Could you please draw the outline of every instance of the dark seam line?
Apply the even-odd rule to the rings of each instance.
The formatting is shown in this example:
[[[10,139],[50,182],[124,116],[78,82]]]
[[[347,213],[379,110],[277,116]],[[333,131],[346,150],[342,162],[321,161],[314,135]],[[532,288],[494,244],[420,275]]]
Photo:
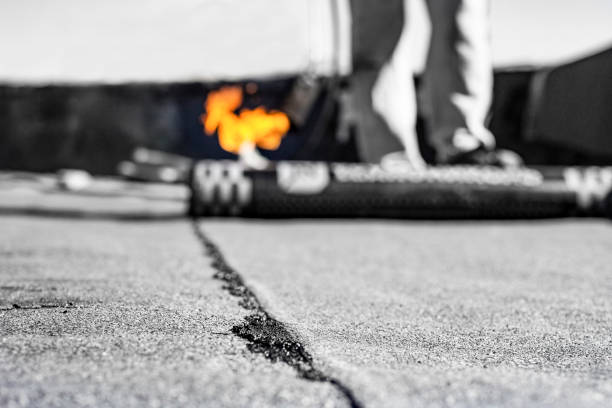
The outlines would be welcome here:
[[[4,312],[22,310],[31,310],[52,309],[66,309],[64,310],[82,308],[82,306],[78,306],[69,304],[40,304],[26,305],[15,303],[8,306],[9,307],[4,307],[0,308],[0,312]]]
[[[211,241],[198,224],[198,220],[194,217],[192,224],[195,234],[204,247],[205,255],[211,259],[211,265],[215,271],[214,278],[225,282],[223,289],[239,299],[239,305],[245,309],[254,312],[245,318],[245,322],[232,328],[232,333],[248,341],[247,347],[250,352],[263,354],[268,360],[274,362],[281,361],[295,369],[301,378],[311,381],[330,383],[348,400],[351,408],[362,408],[362,404],[356,399],[352,390],[339,380],[327,374],[316,368],[312,357],[294,334],[279,321],[270,316],[251,289],[246,285],[241,275],[229,265],[219,247]]]

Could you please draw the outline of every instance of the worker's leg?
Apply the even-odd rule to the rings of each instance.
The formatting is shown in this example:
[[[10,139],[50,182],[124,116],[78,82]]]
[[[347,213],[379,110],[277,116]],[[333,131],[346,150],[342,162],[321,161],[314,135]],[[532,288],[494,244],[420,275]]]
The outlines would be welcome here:
[[[414,138],[414,119],[415,105],[410,72],[407,68],[403,73],[402,66],[409,66],[409,61],[403,61],[397,57],[398,42],[404,30],[404,0],[352,0],[351,5],[353,28],[353,73],[349,81],[351,89],[351,111],[360,155],[363,161],[378,162],[388,153],[401,150],[403,142]]]
[[[416,131],[417,104],[416,99],[410,45],[410,28],[407,23],[409,20],[410,6],[409,2],[405,2],[405,25],[398,43],[391,58],[385,65],[379,75],[372,94],[373,105],[375,110],[386,122],[393,133],[400,141],[403,149],[395,155],[402,155],[413,167],[419,167],[425,165],[420,153]]]
[[[427,6],[432,22],[432,35],[425,76],[425,98],[430,116],[430,141],[436,149],[439,161],[443,162],[451,160],[453,156],[483,147],[490,149],[494,148],[495,141],[493,135],[484,127],[491,101],[492,89],[492,67],[489,37],[489,0],[427,0]]]

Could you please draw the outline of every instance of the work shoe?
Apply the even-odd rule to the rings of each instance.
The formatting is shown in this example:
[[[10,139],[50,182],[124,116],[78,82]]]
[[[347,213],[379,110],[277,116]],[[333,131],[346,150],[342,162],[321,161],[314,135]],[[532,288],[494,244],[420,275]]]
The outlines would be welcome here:
[[[505,168],[513,168],[522,167],[524,163],[521,157],[516,153],[510,150],[502,149],[495,149],[491,150],[481,147],[472,151],[459,153],[450,157],[442,164],[455,165],[466,165],[491,166]]]
[[[409,170],[419,170],[423,169],[427,166],[425,162],[418,153],[413,155],[413,157],[408,157],[405,151],[398,151],[396,152],[389,153],[382,157],[380,164],[385,171],[394,172],[399,172]]]

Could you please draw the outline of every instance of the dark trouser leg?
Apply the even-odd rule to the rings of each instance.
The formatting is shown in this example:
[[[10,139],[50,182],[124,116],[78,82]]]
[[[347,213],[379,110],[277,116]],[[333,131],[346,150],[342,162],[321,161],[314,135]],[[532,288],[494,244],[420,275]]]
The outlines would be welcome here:
[[[391,58],[401,35],[404,25],[404,0],[351,0],[352,19],[353,73],[349,81],[351,96],[351,107],[359,152],[362,160],[369,162],[378,162],[385,154],[403,149],[401,143],[391,131],[384,119],[375,111],[372,101],[372,91],[382,68]]]
[[[487,0],[427,0],[427,6],[432,22],[432,35],[425,76],[426,99],[429,106],[431,127],[429,132],[431,144],[436,148],[440,160],[444,161],[448,157],[458,153],[472,150],[480,146],[494,148],[494,138],[486,128],[485,123],[491,101],[492,85],[492,74],[488,19],[489,5]]]

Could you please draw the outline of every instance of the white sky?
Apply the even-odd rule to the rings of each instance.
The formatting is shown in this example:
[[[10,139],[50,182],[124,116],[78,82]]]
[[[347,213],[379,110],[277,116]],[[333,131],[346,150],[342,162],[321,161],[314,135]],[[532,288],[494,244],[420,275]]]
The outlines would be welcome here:
[[[612,0],[492,0],[492,31],[494,58],[497,65],[536,63],[553,63],[569,59],[612,46]]]
[[[491,0],[491,31],[494,63],[497,67],[523,65],[545,65],[563,62],[612,46],[612,0]],[[429,28],[422,0],[410,0],[414,11],[412,23],[417,34],[414,46],[414,65],[418,71],[423,65],[427,37]]]
[[[329,51],[330,11],[326,0],[0,0],[0,81],[28,82],[149,81],[176,81],[226,77],[262,76],[300,72],[315,65],[316,72],[325,73],[325,66],[332,66],[333,53]],[[494,64],[498,66],[556,64],[612,46],[612,0],[492,0],[492,33]],[[413,7],[411,26],[415,32],[412,64],[418,69],[424,59],[428,25],[421,0],[410,0]]]

